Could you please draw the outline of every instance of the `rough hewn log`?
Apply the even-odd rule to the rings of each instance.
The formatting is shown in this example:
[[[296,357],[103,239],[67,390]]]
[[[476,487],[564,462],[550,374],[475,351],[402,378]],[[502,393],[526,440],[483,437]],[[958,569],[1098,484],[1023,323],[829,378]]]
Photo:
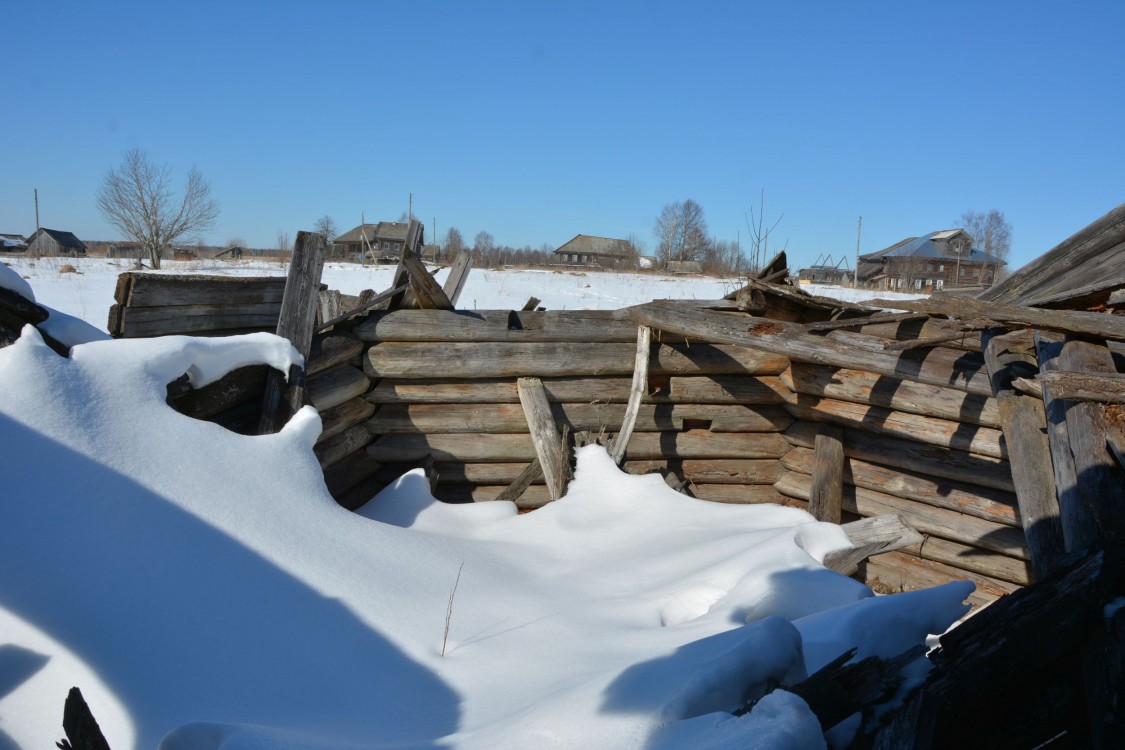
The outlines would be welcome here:
[[[876,340],[879,351],[841,343],[834,338],[839,332],[823,337],[805,333],[802,327],[794,324],[734,314],[693,309],[667,302],[655,302],[628,309],[638,321],[654,328],[721,344],[744,346],[789,357],[795,360],[864,370],[899,378],[906,378],[986,396],[991,395],[987,382],[987,376],[968,369],[959,369],[942,360],[941,348],[926,351],[918,350],[899,355],[882,351],[882,340]],[[853,340],[862,334],[849,334]]]
[[[574,346],[561,343],[455,343],[438,347],[423,343],[386,342],[374,345],[368,350],[364,368],[369,377],[401,377],[458,378],[468,376],[487,378],[533,376],[550,377],[632,374],[636,350],[632,344],[586,344],[577,352]],[[675,375],[726,374],[775,375],[784,370],[789,362],[782,356],[766,354],[742,347],[728,347],[703,344],[661,344],[652,346],[650,373]]]
[[[409,247],[404,247],[401,256],[401,261],[409,276],[410,285],[416,308],[423,309],[452,310],[454,305],[440,286]]]
[[[985,358],[995,395],[1000,407],[1000,414],[1022,521],[1036,578],[1042,578],[1060,562],[1064,547],[1046,429],[1046,422],[1042,401],[1016,392],[1011,384],[1016,378],[1033,375],[1037,367],[1034,355],[1026,349],[1031,346],[1030,337],[1021,331],[1015,336],[1004,334],[1002,329],[989,329],[982,334]]]
[[[358,365],[364,346],[362,341],[346,332],[342,331],[327,332],[314,335],[306,367],[308,377],[345,362]]]
[[[789,393],[778,376],[732,376],[717,375],[712,377],[669,376],[651,376],[645,403],[732,404],[762,405],[783,403],[782,393]],[[514,379],[453,380],[383,378],[366,396],[374,403],[519,403]],[[600,403],[626,403],[629,396],[632,381],[622,377],[541,378],[550,402]]]
[[[353,398],[332,408],[325,410],[320,413],[322,424],[322,431],[317,442],[326,440],[338,434],[348,428],[368,420],[374,412],[376,407],[362,398]]]
[[[1054,371],[1043,373],[1039,376],[1040,392],[1045,385],[1049,389],[1053,398],[1068,401],[1090,401],[1102,403],[1125,403],[1125,374],[1116,372],[1106,372],[1094,373]]]
[[[871,315],[851,318],[809,323],[804,326],[806,331],[812,333],[822,333],[834,330],[845,329],[852,329],[864,326],[868,327],[878,324],[898,323],[906,321],[921,321],[928,320],[930,316],[913,313],[875,313]]]
[[[27,324],[37,325],[47,320],[50,315],[46,309],[10,289],[0,287],[0,310],[5,310]]]
[[[494,310],[473,311],[465,310],[397,310],[374,312],[352,329],[355,335],[368,342],[438,342],[442,343],[473,342],[565,342],[588,343],[633,343],[636,338],[636,324],[626,310],[598,311],[516,311]]]
[[[197,419],[209,419],[231,408],[255,399],[260,399],[265,387],[267,374],[270,369],[268,365],[249,365],[232,371],[213,383],[198,389],[187,388],[175,394],[171,393],[173,384],[169,384],[169,401],[174,408],[181,413]]]
[[[489,502],[500,500],[502,495],[509,487],[503,486],[456,484],[440,484],[435,488],[434,495],[440,501],[454,503]],[[516,499],[512,501],[521,510],[533,510],[544,506],[553,501],[545,484],[531,484],[524,489]]]
[[[798,394],[794,403],[785,406],[797,418],[830,423],[883,435],[893,436],[942,447],[962,450],[998,458],[1007,458],[1006,448],[999,430],[877,407]]]
[[[871,405],[994,428],[1000,428],[998,407],[995,399],[966,393],[958,390],[919,383],[857,370],[830,367],[794,362],[789,372],[789,381],[792,390],[809,395]]]
[[[846,456],[887,466],[904,469],[935,477],[958,480],[975,485],[1015,492],[1008,463],[1004,460],[963,451],[932,446],[913,441],[869,433],[863,429],[844,429],[844,448]],[[785,438],[793,445],[809,448],[814,447],[817,422],[798,421],[785,432]]]
[[[392,286],[392,288],[383,292],[369,296],[361,301],[357,307],[343,312],[337,316],[320,324],[317,329],[318,332],[323,332],[382,304],[386,304],[395,297],[406,293],[410,286],[404,282]]]
[[[843,488],[845,459],[842,442],[844,432],[841,428],[829,425],[821,425],[816,436],[811,471],[813,479],[809,503],[810,511],[818,521],[840,524],[841,519],[841,501]]]
[[[823,564],[827,569],[849,576],[854,575],[858,570],[858,565],[874,554],[887,552],[922,543],[923,537],[899,516],[890,514],[853,521],[842,526],[854,546],[848,549],[834,551],[824,557]]]
[[[986,302],[965,298],[931,298],[910,300],[873,300],[871,305],[953,317],[978,319],[1009,327],[1028,327],[1065,333],[1125,340],[1125,321],[1117,316],[1081,311],[1050,310],[996,302]]]
[[[365,393],[370,387],[370,380],[359,369],[347,364],[342,364],[310,377],[307,382],[307,400],[319,411],[330,409]]]
[[[1009,526],[1021,527],[1016,498],[1012,493],[964,483],[956,480],[938,479],[915,472],[898,470],[853,458],[843,460],[843,481],[847,484],[883,492],[903,498],[951,510]],[[790,470],[815,476],[815,452],[806,448],[795,448],[782,457],[782,465]]]
[[[706,484],[691,482],[688,489],[693,496],[702,500],[727,504],[783,504],[783,499],[780,493],[771,485],[766,484],[750,485],[716,484]]]
[[[353,426],[342,431],[334,436],[320,442],[314,447],[314,452],[323,468],[327,468],[365,447],[372,441],[374,436],[365,428],[361,426]]]
[[[872,490],[846,485],[843,497],[844,510],[866,517],[888,514],[898,514],[920,532],[1026,560],[1028,556],[1022,531],[1012,527]],[[811,493],[811,477],[790,471],[773,486],[782,494],[808,501]]]
[[[651,329],[641,324],[637,329],[637,348],[628,404],[621,423],[621,427],[611,449],[611,456],[618,465],[622,463],[628,442],[636,425],[638,414],[641,408],[643,399],[648,390],[647,383],[651,344]]]
[[[961,330],[959,323],[915,313],[895,313],[904,317],[900,322],[864,322],[864,318],[837,322],[844,323],[855,322],[855,326],[838,326],[828,330],[846,329],[869,336],[893,340],[914,340],[937,337],[957,332],[962,336],[942,345],[947,348],[978,352],[981,351],[979,332]]]
[[[421,432],[430,433],[476,432],[483,433],[524,432],[528,430],[523,410],[515,404],[384,404],[368,425],[372,432],[380,434]],[[715,432],[781,432],[792,423],[792,417],[780,406],[747,406],[736,404],[711,405],[673,404],[641,404],[638,409],[635,425],[637,431],[652,432],[667,430],[706,429]],[[626,408],[623,404],[556,403],[551,405],[551,413],[558,423],[568,425],[573,431],[613,429],[623,421]]]
[[[110,747],[79,688],[72,686],[65,701],[62,725],[68,741],[66,744],[59,742],[56,746],[70,750],[110,750]]]
[[[130,308],[163,307],[186,305],[208,305],[281,304],[286,286],[286,277],[238,277],[190,274],[156,274],[141,272],[127,272],[119,276],[115,297],[116,302],[126,305]]]
[[[669,472],[693,482],[705,485],[724,484],[740,485],[771,484],[779,479],[783,470],[776,459],[730,459],[718,460],[711,459],[634,460],[626,462],[624,469],[631,474],[645,474],[655,472]]]
[[[334,498],[338,498],[367,479],[375,475],[382,467],[380,463],[372,459],[364,452],[360,450],[345,457],[325,470],[325,483],[330,493]]]
[[[368,448],[369,455],[384,463],[411,461],[432,453],[436,461],[526,463],[536,456],[530,435],[525,434],[411,434],[382,436]],[[707,458],[777,459],[789,449],[788,443],[778,433],[713,433],[703,429],[683,432],[635,433],[626,456],[628,460]]]
[[[545,483],[546,479],[539,459],[535,458],[528,464],[496,498],[496,500],[516,502],[527,490],[533,484],[539,482]]]
[[[865,583],[878,593],[886,594],[930,588],[954,581],[969,580],[977,587],[966,599],[976,611],[1019,589],[1017,585],[958,567],[914,556],[902,551],[895,551],[873,556],[861,566],[862,577]]]
[[[325,235],[303,231],[298,233],[286,283],[276,334],[289,340],[306,362],[309,356],[315,327],[316,309],[325,253]],[[267,379],[259,432],[265,434],[276,433],[304,402],[304,369],[297,372],[290,372],[288,382],[284,382],[280,373],[272,372]]]

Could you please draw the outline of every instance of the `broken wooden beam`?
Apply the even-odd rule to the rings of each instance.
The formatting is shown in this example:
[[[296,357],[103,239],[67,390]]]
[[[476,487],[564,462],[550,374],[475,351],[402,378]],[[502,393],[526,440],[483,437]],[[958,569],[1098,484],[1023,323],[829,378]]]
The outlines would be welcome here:
[[[818,521],[840,524],[841,519],[841,506],[845,457],[842,444],[843,436],[842,428],[826,424],[819,427],[815,440],[812,488],[809,500],[809,510]]]
[[[527,420],[535,450],[552,500],[557,500],[565,494],[569,470],[566,451],[564,450],[561,435],[554,419],[541,382],[536,378],[518,378],[517,389]]]
[[[621,428],[613,444],[611,456],[619,466],[624,460],[627,446],[634,429],[643,398],[647,391],[647,383],[652,331],[648,326],[640,325],[637,329],[637,348],[629,400]]]
[[[453,307],[455,307],[463,290],[472,266],[472,252],[468,250],[461,250],[451,265],[450,270],[442,287],[443,291]]]

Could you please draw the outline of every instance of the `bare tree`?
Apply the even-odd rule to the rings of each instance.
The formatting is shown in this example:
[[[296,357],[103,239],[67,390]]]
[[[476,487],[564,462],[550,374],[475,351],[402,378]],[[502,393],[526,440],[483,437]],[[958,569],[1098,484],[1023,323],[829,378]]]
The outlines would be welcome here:
[[[957,223],[962,228],[973,238],[974,248],[997,260],[992,262],[986,257],[982,268],[981,279],[983,284],[989,264],[995,263],[994,279],[999,280],[1004,276],[1004,266],[1007,262],[1010,250],[1012,226],[1000,211],[993,209],[986,213],[969,210],[963,213]]]
[[[133,241],[140,243],[149,256],[154,268],[159,268],[162,255],[178,240],[193,239],[213,226],[220,212],[219,206],[211,197],[209,184],[194,166],[189,172],[182,198],[177,201],[171,189],[171,170],[168,166],[152,164],[146,152],[140,149],[125,151],[120,167],[108,171],[103,178],[97,197],[97,205],[104,218]]]
[[[334,239],[338,232],[338,227],[334,219],[330,215],[325,215],[316,220],[314,227],[315,231],[324,235],[329,242]]]
[[[752,205],[746,221],[749,232],[749,244],[750,272],[757,272],[773,258],[769,254],[769,242],[770,236],[777,227],[785,214],[780,215],[770,227],[766,228],[764,217],[764,188],[760,193],[760,205],[756,215]],[[787,243],[779,250],[786,250]]]
[[[487,256],[491,254],[495,246],[495,242],[493,236],[486,231],[482,230],[475,235],[473,250],[483,256]]]
[[[707,229],[702,207],[692,199],[680,202],[665,205],[656,220],[654,227],[654,234],[658,242],[658,254],[663,263],[670,260],[683,261],[700,260],[708,250],[709,240],[707,236]]]
[[[278,254],[278,260],[283,263],[287,262],[291,259],[293,247],[289,233],[279,228],[277,232],[276,243]]]
[[[453,258],[465,248],[464,238],[459,230],[455,227],[450,227],[445,236],[443,244],[443,253],[446,258]]]

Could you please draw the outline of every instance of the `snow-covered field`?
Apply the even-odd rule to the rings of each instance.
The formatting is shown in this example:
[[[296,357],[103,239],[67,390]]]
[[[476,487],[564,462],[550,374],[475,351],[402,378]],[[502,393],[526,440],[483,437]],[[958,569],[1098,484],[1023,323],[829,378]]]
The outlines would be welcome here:
[[[244,437],[173,412],[165,403],[166,384],[186,372],[199,386],[246,362],[265,362],[285,372],[295,353],[287,342],[266,334],[218,339],[102,340],[75,346],[70,360],[56,356],[30,327],[16,344],[0,350],[0,453],[4,458],[0,525],[0,747],[48,747],[59,738],[63,701],[70,686],[81,687],[112,748],[226,748],[813,748],[825,745],[819,724],[799,697],[778,689],[741,717],[733,711],[777,684],[790,685],[852,646],[859,656],[893,656],[945,629],[965,612],[969,583],[885,597],[822,567],[824,555],[847,544],[842,531],[793,508],[710,504],[673,493],[658,476],[623,475],[597,445],[581,450],[576,478],[562,500],[522,517],[509,502],[454,506],[434,502],[421,475],[408,474],[357,513],[345,512],[329,497],[312,450],[320,418],[307,406],[278,435]],[[652,285],[637,299],[616,286],[570,284],[526,281],[521,273],[480,307],[521,306],[530,292],[552,307],[618,306],[661,296],[656,277],[619,282]],[[82,262],[83,274],[51,274],[42,261],[25,274],[41,303],[108,307],[112,276]],[[0,285],[27,292],[17,273],[0,265]],[[830,734],[839,747],[857,725],[853,718]],[[376,278],[340,289],[385,288]],[[723,291],[698,280],[700,298]]]

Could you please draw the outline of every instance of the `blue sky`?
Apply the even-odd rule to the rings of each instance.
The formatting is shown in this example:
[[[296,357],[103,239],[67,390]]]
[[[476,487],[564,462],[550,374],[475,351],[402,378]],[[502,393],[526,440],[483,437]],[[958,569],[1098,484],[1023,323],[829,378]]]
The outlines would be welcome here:
[[[469,239],[484,229],[509,246],[559,245],[578,233],[618,237],[636,234],[654,250],[653,223],[663,204],[692,197],[703,206],[713,236],[747,242],[746,214],[764,188],[767,217],[783,216],[773,242],[788,244],[792,266],[855,252],[857,216],[863,215],[862,252],[878,250],[904,237],[949,227],[967,209],[1003,211],[1013,226],[1012,266],[1017,268],[1125,200],[1125,98],[1119,93],[1125,66],[1125,2],[893,2],[499,3],[263,2],[105,3],[36,1],[4,4],[5,51],[0,66],[5,115],[0,124],[0,233],[34,231],[33,188],[39,188],[41,224],[97,240],[118,236],[95,211],[95,196],[101,177],[130,148],[139,146],[182,178],[193,164],[209,179],[223,215],[206,239],[216,245],[238,236],[254,246],[273,247],[279,230],[294,234],[327,213],[345,230],[366,219],[398,219],[413,192],[416,215],[442,235],[454,225]]]

